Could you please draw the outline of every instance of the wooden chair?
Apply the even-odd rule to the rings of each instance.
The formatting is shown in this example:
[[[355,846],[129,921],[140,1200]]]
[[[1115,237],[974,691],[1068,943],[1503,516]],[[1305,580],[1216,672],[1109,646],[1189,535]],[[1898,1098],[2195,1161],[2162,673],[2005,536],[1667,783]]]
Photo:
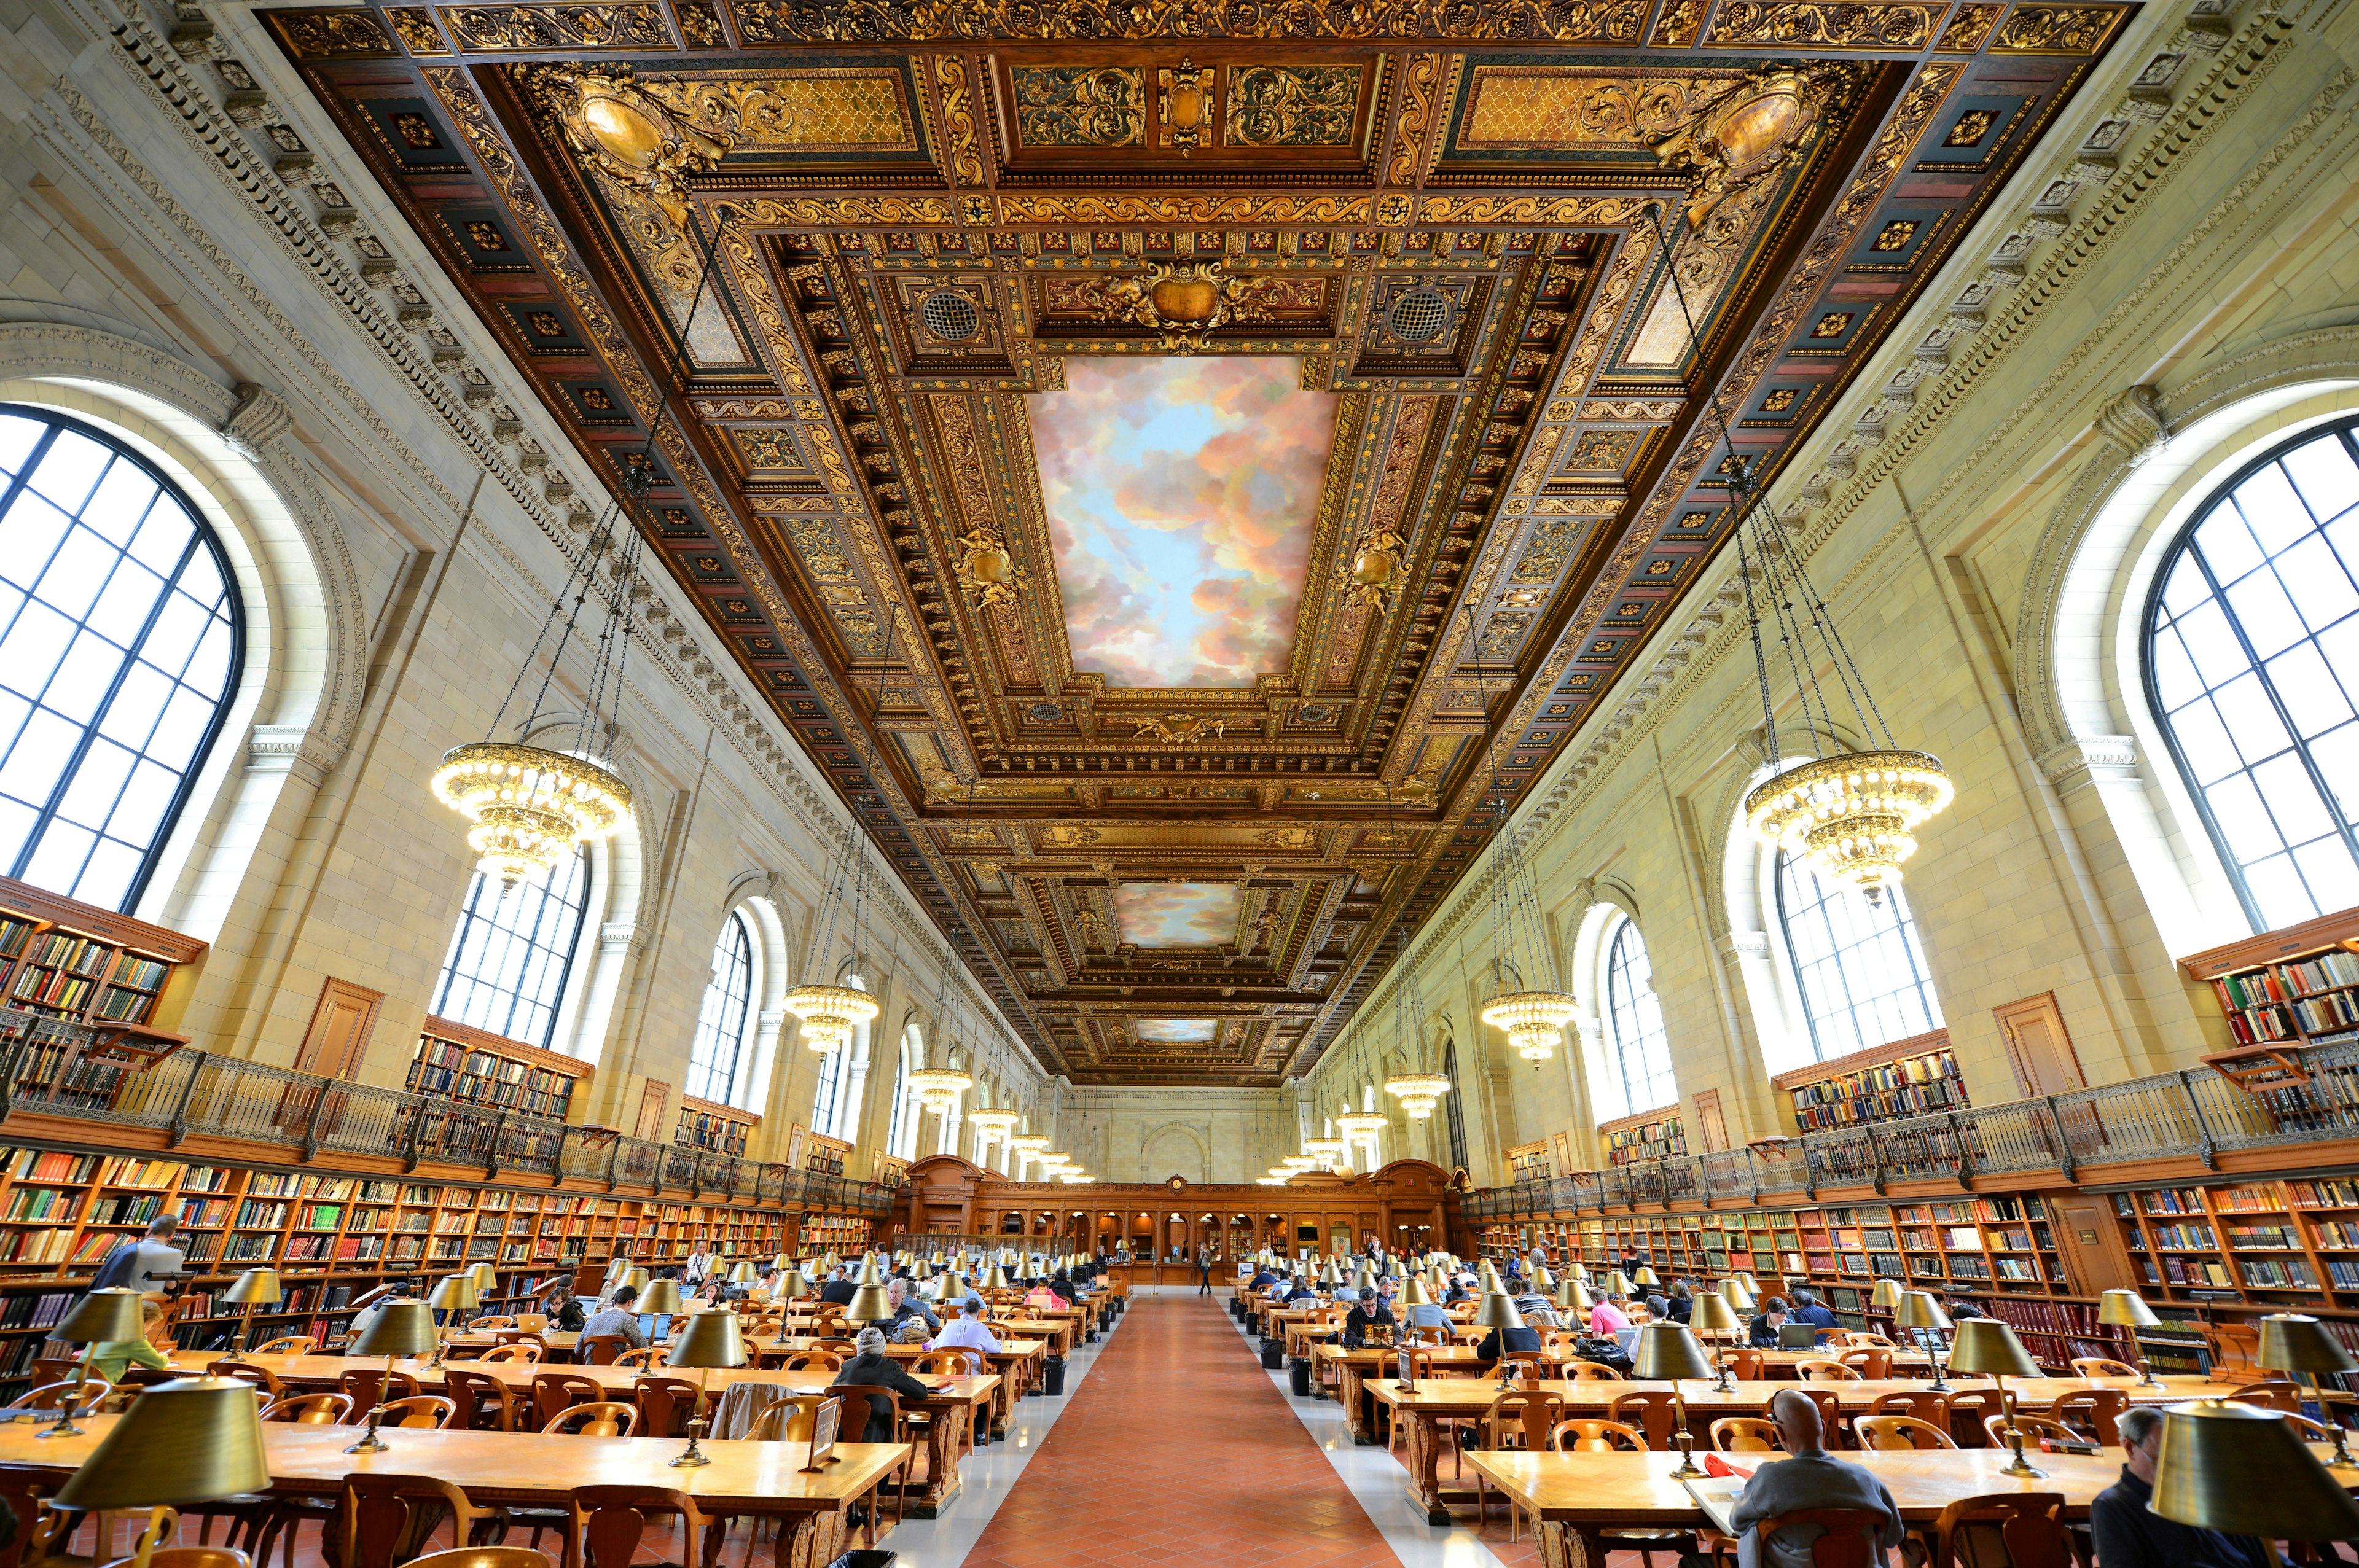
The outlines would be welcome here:
[[[1647,1434],[1650,1448],[1660,1451],[1676,1446],[1674,1434],[1684,1422],[1684,1406],[1675,1394],[1664,1390],[1640,1390],[1618,1395],[1608,1405],[1607,1415],[1610,1420],[1637,1426]]]
[[[252,1568],[252,1560],[245,1552],[224,1546],[200,1545],[160,1547],[150,1552],[147,1568]],[[137,1561],[136,1557],[125,1557],[109,1564],[106,1568],[131,1568]]]
[[[1571,1381],[1627,1381],[1625,1376],[1615,1368],[1598,1362],[1582,1359],[1576,1359],[1564,1362],[1560,1368],[1563,1379]]]
[[[1846,1331],[1841,1335],[1839,1343],[1846,1347],[1875,1347],[1897,1348],[1893,1341],[1883,1333],[1873,1331]]]
[[[668,1365],[669,1348],[662,1346],[650,1346],[646,1348],[630,1350],[618,1357],[614,1364],[624,1367],[645,1370],[658,1368]]]
[[[352,1399],[355,1409],[364,1412],[380,1403],[396,1399],[417,1398],[423,1392],[419,1380],[411,1373],[397,1370],[389,1374],[381,1368],[353,1368],[345,1371],[339,1379],[338,1390]]]
[[[540,1431],[547,1435],[630,1436],[636,1428],[639,1412],[634,1404],[617,1401],[602,1400],[575,1405],[549,1419]]]
[[[633,1399],[640,1412],[639,1432],[653,1437],[686,1436],[689,1423],[700,1409],[697,1386],[681,1378],[667,1376],[645,1375],[634,1380]]]
[[[1935,1568],[2068,1568],[2070,1556],[2062,1513],[2065,1497],[2054,1492],[2011,1492],[1959,1498],[1948,1504],[1935,1521]]]
[[[341,1568],[397,1568],[421,1549],[447,1516],[451,1520],[455,1540],[464,1543],[481,1527],[495,1519],[498,1511],[475,1507],[454,1482],[434,1476],[353,1472],[345,1476],[341,1498]]]
[[[1513,1377],[1536,1380],[1545,1378],[1552,1367],[1551,1358],[1540,1352],[1514,1351],[1503,1353],[1493,1366],[1492,1373],[1502,1378]]]
[[[546,1554],[533,1548],[488,1545],[460,1547],[425,1554],[413,1559],[407,1568],[553,1568]]]
[[[839,1354],[828,1351],[807,1350],[791,1353],[785,1357],[781,1368],[787,1370],[815,1370],[832,1373],[841,1370],[842,1360]]]
[[[6,1406],[7,1410],[34,1411],[58,1410],[65,1404],[70,1394],[78,1411],[89,1411],[99,1401],[115,1391],[114,1386],[103,1379],[94,1377],[85,1380],[71,1379],[54,1382],[30,1389]]]
[[[349,1396],[335,1392],[317,1392],[286,1397],[265,1406],[259,1413],[263,1422],[299,1424],[347,1424],[350,1421],[353,1403]]]
[[[452,1425],[459,1430],[513,1432],[531,1429],[527,1419],[530,1411],[521,1409],[527,1400],[497,1378],[453,1366],[445,1369],[446,1393],[453,1400],[457,1411]]]
[[[382,1407],[379,1424],[386,1426],[440,1429],[448,1425],[456,1410],[455,1401],[444,1395],[420,1395],[387,1401]]]
[[[915,1358],[908,1368],[913,1375],[936,1374],[955,1377],[983,1376],[986,1370],[981,1351],[972,1347],[952,1347],[927,1353]]]
[[[606,1399],[603,1385],[579,1373],[561,1371],[538,1371],[532,1381],[532,1399],[536,1420],[543,1422],[579,1403],[599,1402]]]
[[[2053,1419],[2017,1412],[2013,1422],[2020,1432],[2027,1448],[2045,1440],[2051,1440],[2087,1444],[2091,1440],[2088,1435]],[[2008,1446],[2006,1416],[2001,1414],[1983,1417],[1989,1446],[2001,1448]]]
[[[1950,1406],[1947,1395],[1923,1390],[1891,1391],[1878,1396],[1871,1408],[1874,1414],[1906,1414],[1932,1423],[1949,1431]]]
[[[1890,1377],[1894,1352],[1888,1347],[1865,1347],[1847,1350],[1839,1358],[1842,1364],[1854,1369],[1858,1376],[1866,1380],[1885,1380]]]
[[[842,1357],[850,1357],[856,1354],[856,1346],[853,1341],[848,1338],[827,1337],[816,1339],[809,1348],[836,1354]]]
[[[514,1345],[526,1345],[538,1348],[545,1355],[548,1348],[547,1342],[540,1332],[521,1328],[499,1331],[495,1333],[495,1348]]]
[[[2288,1413],[2300,1413],[2303,1391],[2288,1379],[2267,1379],[2239,1388],[2227,1397],[2233,1400],[2259,1405]]]
[[[2092,1433],[2102,1445],[2118,1446],[2117,1417],[2127,1408],[2127,1397],[2122,1390],[2109,1389],[2078,1390],[2060,1397],[2053,1407],[2055,1418],[2083,1432]]]
[[[2307,1442],[2332,1443],[2334,1438],[2334,1429],[2327,1423],[2299,1413],[2279,1412],[2281,1419],[2295,1428]]]
[[[757,1413],[745,1436],[745,1441],[808,1442],[817,1402],[808,1403],[800,1400],[788,1399],[773,1403]]]
[[[543,1359],[544,1350],[541,1346],[518,1341],[495,1346],[476,1357],[484,1363],[537,1365]]]
[[[1766,1353],[1759,1348],[1745,1346],[1728,1350],[1725,1358],[1734,1379],[1744,1381],[1760,1380],[1766,1362]]]
[[[843,1400],[842,1441],[862,1442],[873,1408],[871,1400],[881,1398],[888,1403],[891,1424],[890,1443],[908,1442],[908,1422],[896,1390],[876,1385],[834,1384],[828,1392]],[[911,1457],[886,1474],[897,1478],[895,1519],[897,1525],[905,1516],[909,1471],[917,1453],[924,1452],[922,1447],[914,1450]],[[874,1544],[882,1488],[886,1476],[880,1476],[877,1486],[871,1490],[867,1529],[870,1545]]]
[[[1719,1453],[1782,1451],[1782,1439],[1775,1422],[1762,1417],[1722,1417],[1712,1422],[1708,1433],[1712,1446]]]
[[[2003,1404],[1998,1391],[1993,1387],[1969,1387],[1952,1390],[1948,1396],[1949,1419],[1947,1423],[1953,1438],[1964,1449],[1988,1445],[1987,1423],[1990,1417],[2003,1414]]]
[[[1797,1363],[1797,1378],[1806,1382],[1843,1381],[1863,1380],[1862,1372],[1842,1361],[1821,1358],[1802,1359]]]
[[[209,1377],[234,1379],[250,1383],[264,1391],[272,1401],[282,1397],[283,1390],[279,1379],[267,1369],[255,1364],[233,1358],[223,1358],[207,1365],[204,1374]]]
[[[1623,1422],[1593,1419],[1570,1419],[1558,1422],[1550,1430],[1548,1445],[1551,1452],[1571,1452],[1649,1451],[1645,1433]]]
[[[1871,1414],[1855,1418],[1853,1428],[1858,1444],[1863,1450],[1881,1451],[1955,1449],[1957,1444],[1945,1430],[1930,1422],[1906,1414]]]
[[[702,1560],[702,1539],[708,1519],[692,1498],[676,1489],[614,1486],[578,1487],[571,1492],[570,1563],[578,1562],[584,1568],[629,1568],[645,1536],[649,1515],[676,1516],[679,1521],[682,1564],[696,1564]]]
[[[1881,1538],[1887,1516],[1876,1509],[1828,1509],[1799,1510],[1761,1520],[1756,1525],[1760,1556],[1766,1561],[1773,1556],[1769,1538],[1781,1529],[1817,1525],[1823,1532],[1808,1544],[1815,1568],[1875,1568],[1884,1559]]]
[[[1478,1438],[1479,1446],[1487,1452],[1516,1448],[1528,1452],[1546,1452],[1552,1427],[1564,1416],[1561,1396],[1547,1391],[1509,1390],[1495,1397],[1481,1419]],[[1477,1528],[1487,1514],[1486,1489],[1482,1473],[1477,1470]],[[1519,1540],[1519,1511],[1509,1495],[1510,1541]]]
[[[302,1355],[313,1353],[320,1347],[310,1337],[300,1336],[288,1336],[269,1340],[246,1353],[252,1355],[267,1355],[272,1354]]]
[[[624,1350],[629,1347],[628,1340],[622,1335],[583,1336],[577,1343],[576,1357],[583,1365],[599,1366],[614,1364]]]
[[[2137,1368],[2115,1359],[2099,1357],[2080,1357],[2071,1358],[2071,1364],[2075,1375],[2084,1378],[2141,1377]]]

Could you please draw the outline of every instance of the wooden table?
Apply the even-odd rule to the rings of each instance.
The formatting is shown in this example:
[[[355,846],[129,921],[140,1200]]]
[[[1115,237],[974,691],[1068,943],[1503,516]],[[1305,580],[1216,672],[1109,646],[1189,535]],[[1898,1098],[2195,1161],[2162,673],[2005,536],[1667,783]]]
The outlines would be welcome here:
[[[1331,1368],[1335,1376],[1337,1400],[1343,1405],[1347,1426],[1355,1444],[1365,1445],[1380,1442],[1366,1384],[1391,1372],[1397,1366],[1397,1348],[1384,1346],[1347,1350],[1339,1344],[1321,1343],[1312,1346],[1314,1395],[1321,1390],[1324,1373]],[[1473,1346],[1462,1344],[1441,1348],[1424,1347],[1437,1364],[1485,1367],[1491,1364],[1475,1356]]]
[[[1759,1351],[1764,1370],[1772,1376],[1797,1377],[1799,1365],[1805,1360],[1840,1359],[1846,1350],[1863,1348],[1856,1346],[1830,1346],[1811,1349],[1767,1349]],[[1896,1368],[1921,1368],[1930,1379],[1932,1368],[1931,1357],[1921,1350],[1893,1347],[1890,1364]],[[1723,1346],[1719,1353],[1723,1357],[1729,1352]],[[1707,1354],[1713,1348],[1707,1344]]]
[[[1440,1423],[1447,1419],[1480,1417],[1503,1390],[1495,1378],[1421,1379],[1406,1391],[1390,1378],[1367,1378],[1362,1387],[1397,1420],[1408,1420],[1408,1493],[1434,1524],[1449,1523],[1448,1503],[1473,1499],[1472,1485],[1443,1487],[1437,1462],[1445,1448]],[[2046,1411],[2066,1394],[2109,1387],[2125,1392],[2131,1404],[2167,1404],[2204,1398],[2227,1398],[2242,1384],[2177,1376],[2158,1389],[2141,1387],[2134,1378],[2009,1379],[2018,1409],[2031,1414]],[[1707,1380],[1679,1385],[1699,1453],[1708,1448],[1710,1422],[1726,1415],[1765,1416],[1774,1396],[1797,1386],[1788,1380],[1736,1381],[1729,1393],[1718,1392]],[[1515,1385],[1516,1390],[1550,1391],[1563,1400],[1565,1418],[1604,1418],[1614,1400],[1634,1391],[1673,1389],[1669,1381],[1549,1381]],[[1926,1390],[1926,1380],[1852,1381],[1812,1385],[1836,1392],[1845,1416],[1868,1412],[1884,1393]],[[1990,1384],[1953,1379],[1953,1391],[1988,1389]]]
[[[978,1427],[974,1412],[988,1410],[1004,1380],[996,1375],[955,1377],[922,1373],[917,1379],[934,1391],[928,1400],[903,1403],[932,1413],[927,1434],[929,1479],[923,1495],[912,1494],[908,1507],[909,1517],[930,1518],[953,1499],[960,1487],[957,1460]],[[575,1365],[554,1368],[516,1362],[456,1361],[451,1366],[493,1379],[516,1392],[529,1393],[534,1377],[541,1371],[560,1371],[597,1382],[610,1398],[629,1401],[636,1379],[648,1374],[634,1367]],[[270,1355],[242,1357],[297,1389],[334,1389],[348,1370],[383,1370],[383,1357]],[[714,1395],[733,1383],[756,1382],[801,1390],[822,1388],[832,1379],[808,1372],[740,1368],[715,1372],[708,1378],[709,1392]],[[441,1372],[413,1357],[396,1361],[395,1369],[411,1374],[428,1392],[444,1389]],[[190,1376],[221,1357],[212,1353],[182,1350],[170,1354],[173,1373]],[[696,1380],[691,1369],[658,1368],[653,1375]]]
[[[267,1423],[262,1429],[273,1492],[335,1496],[349,1474],[429,1475],[451,1480],[473,1501],[490,1505],[562,1505],[572,1488],[597,1486],[642,1486],[686,1492],[710,1511],[770,1515],[779,1520],[775,1560],[779,1568],[833,1561],[848,1548],[844,1509],[910,1455],[908,1444],[839,1444],[840,1461],[815,1476],[799,1473],[809,1457],[808,1444],[714,1441],[702,1444],[712,1464],[675,1469],[669,1463],[682,1448],[677,1438],[611,1438],[407,1429],[387,1431],[384,1454],[349,1454],[342,1452],[356,1436],[353,1427]],[[40,1440],[31,1423],[0,1425],[0,1490],[26,1520],[34,1517],[27,1491],[34,1483],[77,1469],[120,1417],[85,1417],[85,1436]]]

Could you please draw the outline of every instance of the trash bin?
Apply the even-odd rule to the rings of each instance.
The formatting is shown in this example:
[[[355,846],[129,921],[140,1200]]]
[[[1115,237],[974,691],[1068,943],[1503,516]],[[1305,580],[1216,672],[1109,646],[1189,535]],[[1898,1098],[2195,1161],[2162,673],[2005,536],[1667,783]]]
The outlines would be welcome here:
[[[1062,1357],[1050,1357],[1044,1360],[1042,1378],[1042,1391],[1049,1396],[1061,1396],[1064,1383],[1065,1363]]]
[[[1309,1398],[1311,1392],[1310,1379],[1310,1362],[1305,1358],[1297,1357],[1290,1360],[1289,1368],[1291,1391],[1298,1398]]]
[[[1278,1339],[1265,1337],[1260,1344],[1260,1362],[1264,1369],[1280,1369],[1284,1364],[1283,1345]]]

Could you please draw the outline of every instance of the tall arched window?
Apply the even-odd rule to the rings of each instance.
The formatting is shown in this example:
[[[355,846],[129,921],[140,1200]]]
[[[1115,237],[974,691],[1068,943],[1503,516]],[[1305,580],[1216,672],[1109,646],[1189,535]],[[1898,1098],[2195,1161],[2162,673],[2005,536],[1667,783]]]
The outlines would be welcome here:
[[[924,1044],[918,1026],[913,1021],[905,1027],[897,1059],[886,1152],[896,1158],[914,1159],[924,1112],[910,1085],[910,1074],[923,1061]]]
[[[550,1047],[558,1012],[588,908],[591,878],[587,849],[580,849],[501,898],[499,882],[475,871],[431,1007],[434,1014],[546,1048]]]
[[[746,1063],[747,1023],[753,983],[753,943],[744,913],[733,911],[726,920],[712,954],[710,978],[701,1004],[689,1066],[686,1092],[690,1096],[724,1104],[734,1104],[742,1065]]]
[[[853,1040],[823,1058],[815,1091],[812,1117],[813,1130],[823,1136],[850,1139],[860,1102],[859,1077],[864,1073],[868,1057],[870,1025],[864,1022],[855,1025]],[[858,974],[846,974],[837,983],[865,991],[864,980]]]
[[[2350,422],[2282,445],[2231,480],[2195,516],[2158,571],[2146,622],[2147,694],[2184,779],[2256,930],[2277,928],[2359,903],[2359,448]]]
[[[1457,1060],[1453,1038],[1445,1038],[1442,1053],[1442,1072],[1452,1087],[1442,1098],[1445,1115],[1447,1141],[1451,1165],[1453,1170],[1468,1168],[1467,1152]]]
[[[199,513],[171,483],[129,449],[93,428],[55,414],[13,406],[0,408],[0,871],[109,909],[136,903],[220,726],[243,666],[243,611],[224,555]]]
[[[1651,968],[1645,943],[1634,921],[1623,918],[1613,936],[1606,962],[1608,1020],[1619,1077],[1625,1095],[1627,1114],[1674,1105],[1679,1098],[1659,1000],[1651,982]]]
[[[1897,885],[1885,889],[1879,903],[1872,903],[1856,888],[1826,882],[1779,850],[1776,856],[1777,910],[1795,974],[1816,1060],[1823,1061],[1941,1028],[1943,1020],[1904,894]]]

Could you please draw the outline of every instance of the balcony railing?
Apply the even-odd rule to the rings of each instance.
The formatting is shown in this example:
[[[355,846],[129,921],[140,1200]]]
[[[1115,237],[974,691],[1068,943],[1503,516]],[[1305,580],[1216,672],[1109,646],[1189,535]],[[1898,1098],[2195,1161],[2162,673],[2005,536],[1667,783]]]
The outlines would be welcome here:
[[[163,1132],[166,1148],[200,1135],[268,1146],[303,1163],[325,1153],[399,1159],[406,1172],[423,1163],[481,1167],[486,1179],[536,1175],[664,1196],[882,1216],[891,1211],[893,1195],[884,1187],[624,1136],[594,1143],[577,1128],[540,1117],[320,1076],[185,1048],[144,1067],[106,1060],[98,1032],[0,1008],[0,1141],[11,1114],[38,1111],[101,1125]]]
[[[1891,1184],[1950,1181],[1965,1189],[1978,1177],[2018,1177],[2050,1173],[2070,1183],[2083,1167],[2193,1155],[2214,1170],[2223,1153],[2359,1137],[2359,1044],[2294,1047],[2305,1081],[2253,1095],[2209,1069],[2187,1070],[2058,1095],[1805,1134],[1771,1152],[1745,1149],[1619,1166],[1469,1194],[1462,1207],[1472,1222],[1690,1202],[1747,1204],[1814,1201],[1821,1189],[1885,1191]]]

